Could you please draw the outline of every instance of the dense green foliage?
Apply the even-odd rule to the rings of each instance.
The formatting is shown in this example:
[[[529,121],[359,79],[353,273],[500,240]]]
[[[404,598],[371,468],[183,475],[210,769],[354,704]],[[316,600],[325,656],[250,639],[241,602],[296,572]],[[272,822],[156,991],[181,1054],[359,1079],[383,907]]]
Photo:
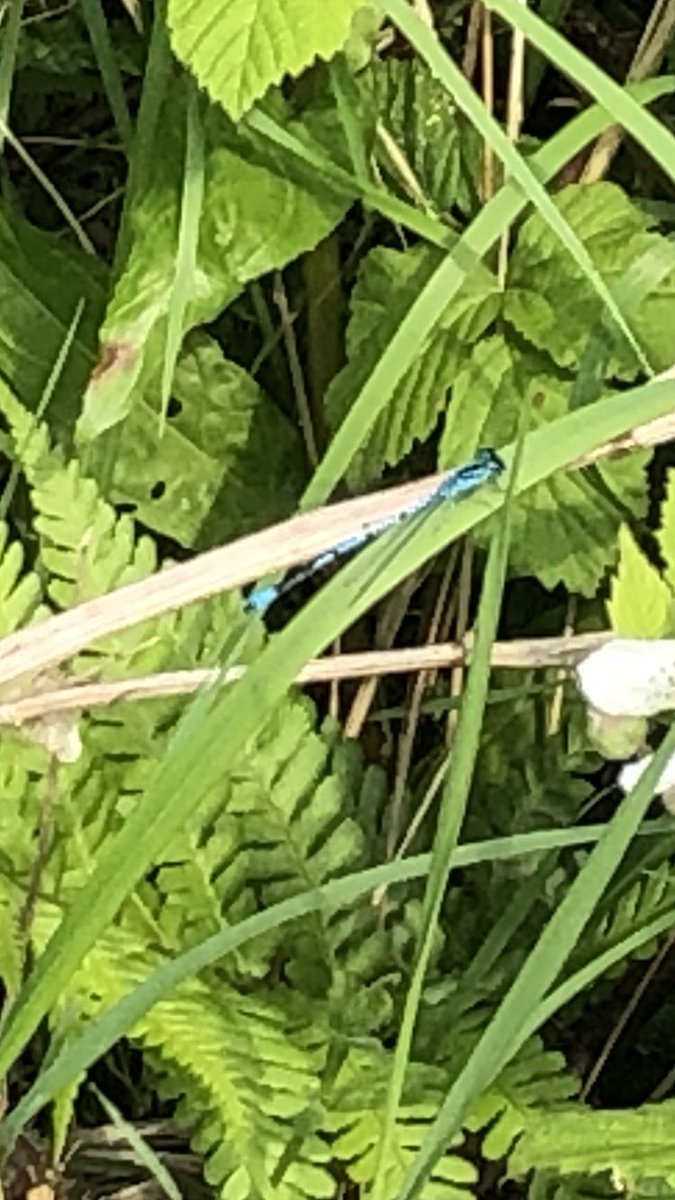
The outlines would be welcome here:
[[[436,37],[413,7],[346,0],[177,0],[122,12],[85,0],[80,7],[25,8],[9,3],[0,46],[0,104],[7,120],[0,220],[0,828],[0,1064],[8,1097],[0,1132],[7,1196],[14,1197],[16,1140],[26,1123],[67,1180],[72,1127],[93,1123],[88,1081],[111,1093],[130,1122],[169,1113],[199,1156],[211,1192],[228,1200],[326,1198],[346,1189],[440,1200],[492,1191],[498,1181],[533,1196],[673,1192],[673,1099],[649,1100],[672,1063],[673,1001],[665,985],[635,1035],[622,1038],[590,1106],[582,1084],[634,985],[675,926],[674,837],[667,822],[644,822],[654,778],[617,808],[601,806],[611,741],[626,758],[663,733],[664,721],[590,731],[582,698],[552,652],[488,672],[498,618],[503,641],[612,630],[623,637],[668,638],[675,630],[675,491],[667,446],[611,455],[613,443],[673,409],[673,384],[645,386],[675,362],[674,154],[670,13],[661,14],[662,51],[648,81],[621,88],[616,64],[578,54],[569,5],[494,0],[496,80],[507,90],[506,21],[528,26],[524,136],[507,139],[456,65],[466,45],[469,5],[433,4]],[[114,612],[103,598],[156,573],[327,500],[338,486],[357,492],[465,462],[482,444],[504,452],[507,480],[368,549],[306,607],[294,596],[274,635],[243,609],[241,593],[208,586],[190,605],[140,606],[93,641],[60,651],[58,619],[30,667],[13,666],[51,616]],[[348,629],[349,650],[463,638],[479,612],[469,677],[428,679],[426,693],[397,681],[304,694],[291,686],[300,668]],[[180,689],[44,713],[19,727],[11,705],[58,688],[233,665],[247,668],[235,683],[202,690],[192,705]],[[618,155],[608,179],[562,178],[616,118],[638,139]],[[373,894],[358,878],[393,857],[412,826],[424,863]],[[637,43],[649,13],[588,2],[588,19]],[[418,568],[463,534],[451,563],[448,615],[435,622],[441,573]],[[567,88],[602,101],[567,122],[542,111]],[[375,604],[417,570],[403,603]],[[587,834],[584,823],[589,809],[608,824]]]

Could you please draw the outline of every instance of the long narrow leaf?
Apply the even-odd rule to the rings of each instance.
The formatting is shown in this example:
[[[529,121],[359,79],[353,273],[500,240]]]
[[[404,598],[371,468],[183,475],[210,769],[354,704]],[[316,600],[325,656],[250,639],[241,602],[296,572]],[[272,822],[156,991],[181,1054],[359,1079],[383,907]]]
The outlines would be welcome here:
[[[132,139],[132,126],[123,86],[122,79],[103,8],[99,0],[81,0],[83,14],[92,43],[108,100],[122,145],[128,152]]]
[[[386,1184],[386,1173],[424,982],[436,935],[439,916],[451,868],[450,863],[458,841],[467,806],[479,747],[484,711],[488,696],[492,648],[496,636],[508,563],[512,506],[522,451],[525,417],[512,462],[507,493],[498,530],[492,539],[486,567],[477,620],[477,632],[449,764],[433,849],[431,867],[424,898],[420,936],[396,1046],[378,1148],[372,1200],[383,1200]]]
[[[536,207],[574,259],[630,344],[646,374],[652,374],[651,365],[614,296],[595,266],[587,249],[565,220],[544,187],[480,99],[463,73],[443,48],[435,31],[426,24],[405,0],[385,0],[385,9],[450,94],[498,156],[521,187],[529,202]]]
[[[643,148],[661,167],[669,179],[675,182],[675,138],[668,128],[637,103],[631,89],[620,86],[561,35],[527,7],[516,0],[486,0],[486,7],[498,13],[517,29],[564,73],[575,80],[603,106],[615,122],[620,124],[633,135]]]
[[[431,856],[426,854],[390,863],[341,878],[277,904],[221,931],[153,971],[149,977],[93,1021],[44,1068],[30,1089],[0,1125],[0,1145],[7,1147],[30,1120],[63,1089],[73,1084],[100,1057],[126,1035],[151,1007],[169,994],[179,984],[248,942],[291,921],[315,912],[331,912],[352,904],[362,896],[381,887],[414,879],[424,875],[429,869]],[[463,845],[456,849],[449,864],[452,869],[465,868],[481,863],[508,860],[514,857],[588,844],[600,840],[606,829],[606,824],[579,828],[539,831]],[[660,837],[672,827],[672,820],[646,822],[637,832],[639,836]],[[603,959],[599,969],[605,970],[608,964]]]
[[[269,645],[238,682],[222,694],[199,697],[180,724],[165,756],[120,832],[108,841],[91,875],[67,913],[19,995],[0,1039],[0,1075],[5,1074],[34,1030],[58,998],[68,978],[169,840],[212,788],[217,787],[246,742],[273,711],[305,662],[325,649],[345,627],[430,556],[499,507],[504,493],[492,486],[454,507],[435,513],[363,589],[382,553],[381,547],[371,546],[348,565]],[[517,483],[519,493],[642,421],[663,415],[675,406],[675,381],[669,380],[637,388],[572,413],[529,434]]]
[[[397,384],[418,356],[441,314],[488,251],[527,205],[527,198],[514,182],[508,183],[484,206],[424,287],[362,386],[347,415],[340,426],[303,497],[303,507],[310,508],[324,503],[346,471],[351,461],[390,399]],[[531,158],[531,167],[540,179],[549,179],[594,136],[601,118],[597,111],[575,119]],[[645,102],[675,88],[675,80],[671,76],[668,80],[652,81],[653,90],[643,90],[638,94]]]
[[[167,324],[160,393],[161,405],[160,437],[164,429],[175,369],[182,342],[189,299],[195,290],[194,278],[197,268],[197,253],[204,189],[204,139],[199,92],[195,84],[190,87],[186,117],[186,146],[175,271],[167,313]]]
[[[519,1049],[532,1031],[530,1014],[542,1001],[578,940],[606,886],[620,863],[651,801],[662,769],[675,750],[675,730],[673,726],[633,791],[626,797],[543,932],[456,1081],[452,1086],[413,1163],[397,1196],[397,1200],[406,1200],[419,1192],[435,1163],[459,1127],[469,1107]]]

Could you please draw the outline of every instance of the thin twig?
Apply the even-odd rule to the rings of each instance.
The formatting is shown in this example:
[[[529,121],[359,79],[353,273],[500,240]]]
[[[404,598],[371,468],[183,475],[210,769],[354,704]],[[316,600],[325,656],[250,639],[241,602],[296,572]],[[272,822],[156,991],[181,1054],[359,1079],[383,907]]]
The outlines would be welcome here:
[[[484,8],[483,17],[481,46],[482,56],[482,74],[483,96],[486,109],[490,116],[494,114],[494,51],[492,27],[492,15],[490,9]],[[495,189],[495,160],[493,148],[487,141],[483,143],[482,198],[484,204],[493,196]]]
[[[44,189],[60,212],[75,235],[82,248],[96,258],[96,252],[94,246],[75,215],[52,182],[45,174],[2,118],[0,116],[0,132]]]
[[[160,615],[238,587],[311,559],[372,521],[392,515],[433,489],[445,477],[441,473],[409,484],[319,508],[200,555],[188,561],[162,569],[146,579],[129,584],[0,639],[0,687],[28,675],[36,675],[72,657],[100,639]],[[609,455],[665,442],[675,437],[675,411],[611,441],[570,465],[569,469],[579,468]],[[661,380],[675,376],[675,365],[657,377]]]
[[[552,697],[548,719],[548,735],[553,736],[558,733],[561,725],[564,694],[565,670],[561,667],[558,673],[558,685]],[[563,636],[572,638],[577,614],[577,599],[575,595],[571,595],[568,599],[566,617]]]
[[[156,699],[189,694],[220,680],[225,686],[241,678],[245,670],[244,666],[234,666],[226,671],[204,668],[166,672],[107,682],[91,682],[47,689],[0,704],[0,725],[20,726],[24,723],[58,713],[88,710],[122,701],[129,702],[144,699]],[[310,660],[295,677],[298,684],[326,683],[338,678],[342,680],[373,677],[374,681],[387,675],[436,670],[451,667],[467,661],[471,647],[467,638],[467,644],[445,643],[400,649],[376,650]],[[527,671],[539,668],[573,666],[589,653],[611,639],[615,635],[608,631],[565,637],[516,640],[494,644],[491,662],[493,667]]]
[[[524,36],[520,30],[513,29],[511,41],[511,58],[509,76],[507,107],[507,135],[515,147],[520,136],[524,110],[524,78],[525,44]],[[510,236],[510,226],[504,228],[499,242],[497,275],[500,288],[505,288],[508,265],[508,256]],[[528,0],[519,0],[525,6]]]
[[[408,611],[411,598],[419,583],[419,576],[417,573],[403,582],[386,606],[382,619],[378,625],[375,653],[385,654],[390,652],[395,638]],[[364,678],[354,698],[344,725],[345,737],[355,739],[359,737],[373,703],[380,680],[380,673]]]
[[[288,360],[300,425],[303,432],[308,461],[313,470],[318,465],[319,455],[302,368],[296,342],[294,328],[281,272],[276,272],[274,278],[273,297],[279,311]]]
[[[478,52],[483,14],[483,5],[482,0],[473,0],[469,15],[462,64],[462,71],[469,80],[473,80],[478,59]]]
[[[386,853],[387,859],[391,859],[395,852],[399,837],[404,796],[411,766],[414,743],[424,696],[432,675],[427,671],[420,671],[415,674],[410,701],[406,706],[405,724],[400,737],[392,797],[387,816],[387,832]],[[450,585],[455,573],[459,552],[459,543],[450,555],[437,597],[425,641],[426,645],[437,644],[442,619],[447,605]],[[457,588],[452,601],[460,594]]]
[[[626,84],[642,81],[656,72],[665,53],[675,28],[675,0],[656,0],[626,77]],[[625,130],[619,125],[613,125],[604,131],[595,144],[580,177],[582,183],[594,182],[605,177],[613,159],[625,136]]]
[[[643,977],[628,1001],[618,1019],[613,1026],[584,1083],[580,1097],[581,1103],[586,1100],[605,1066],[615,1046],[635,1012],[642,998],[661,968],[664,960],[671,951],[675,940],[675,932],[671,932],[657,955],[649,965]]]
[[[435,215],[435,209],[430,199],[426,194],[412,167],[405,153],[382,122],[378,121],[376,125],[376,135],[389,158],[393,167],[398,173],[403,186],[413,201],[431,215]]]
[[[458,592],[458,603],[456,625],[456,637],[459,644],[464,644],[467,636],[469,624],[469,612],[472,589],[472,577],[474,558],[474,545],[472,540],[469,536],[465,541],[463,549]],[[450,696],[455,698],[461,695],[464,685],[464,662],[452,668],[450,680]],[[456,730],[458,713],[458,709],[451,709],[448,715],[446,734],[447,745],[451,746]]]

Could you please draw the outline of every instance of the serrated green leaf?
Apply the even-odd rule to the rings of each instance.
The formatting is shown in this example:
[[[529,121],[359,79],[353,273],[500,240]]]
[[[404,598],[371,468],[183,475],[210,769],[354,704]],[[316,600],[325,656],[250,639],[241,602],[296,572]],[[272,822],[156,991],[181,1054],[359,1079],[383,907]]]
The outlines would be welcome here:
[[[363,73],[359,81],[368,102],[415,178],[426,201],[440,212],[456,208],[465,213],[470,212],[477,197],[482,141],[474,128],[462,117],[448,92],[420,60],[389,59],[374,63],[370,71]],[[400,189],[405,179],[381,143],[378,148],[378,161],[390,180]]]
[[[383,466],[397,463],[411,448],[415,440],[424,440],[433,429],[445,404],[447,391],[470,353],[472,344],[494,319],[500,303],[500,296],[492,277],[482,268],[475,272],[442,316],[416,363],[404,376],[350,468],[350,482],[360,485],[381,473]],[[421,287],[439,264],[439,251],[425,246],[419,246],[404,252],[378,247],[365,258],[351,297],[351,316],[347,331],[348,364],[335,378],[329,389],[326,400],[329,422],[333,428],[338,427],[359,387],[359,380],[370,370]]]
[[[186,304],[185,331],[214,319],[239,293],[248,281],[286,264],[314,246],[335,227],[349,203],[324,189],[293,183],[279,161],[256,159],[249,145],[246,155],[231,128],[217,112],[208,113],[203,211],[192,291]],[[173,96],[163,114],[147,191],[141,197],[131,219],[134,233],[131,251],[108,308],[101,333],[100,363],[86,393],[77,433],[87,443],[126,417],[133,404],[141,403],[146,390],[154,392],[161,369],[168,308],[174,282],[184,141],[185,98]],[[151,426],[154,418],[147,411],[144,417]]]
[[[160,409],[157,395],[150,404],[134,407],[123,425],[113,474],[112,493],[114,501],[133,504],[135,513],[147,527],[168,535],[185,546],[208,547],[287,516],[293,511],[302,488],[304,455],[299,433],[281,411],[269,400],[248,373],[224,357],[218,343],[202,334],[192,336],[178,364],[172,391],[173,398],[161,442],[157,436]]]
[[[549,589],[561,582],[573,591],[592,596],[607,567],[615,562],[617,534],[626,510],[640,517],[647,507],[644,468],[648,455],[639,453],[597,466],[603,490],[599,490],[581,470],[558,473],[520,497],[515,506],[513,536],[510,549],[510,564],[517,574],[534,574]],[[514,434],[524,397],[530,398],[530,428],[553,421],[568,410],[572,386],[548,370],[544,357],[512,346],[506,339],[497,336],[481,341],[457,376],[447,416],[440,454],[442,465],[452,466],[473,453],[478,443],[500,446]]]
[[[675,265],[669,240],[649,230],[650,220],[615,183],[569,186],[556,197],[557,207],[585,245],[605,281],[616,290],[636,263],[662,260],[672,264],[664,278],[659,270],[657,285],[638,300],[629,294],[624,299],[630,307],[631,326],[656,370],[666,368],[672,362],[672,330],[675,311]],[[539,215],[535,214],[522,226],[510,262],[503,314],[526,340],[553,358],[556,364],[570,369],[579,361],[588,343],[589,333],[600,326],[604,316],[601,302],[583,274]],[[606,370],[606,377],[634,378],[638,367],[634,353],[623,339],[615,345]]]
[[[330,4],[315,0],[169,0],[168,15],[173,50],[195,75],[200,85],[235,121],[268,91],[271,85],[280,83],[286,74],[297,75],[318,57],[327,61],[344,45],[349,37],[352,19],[363,0],[335,0]]]
[[[619,531],[619,561],[616,573],[612,581],[608,610],[613,630],[622,637],[658,638],[667,633],[672,623],[673,596],[667,584],[638,547],[629,528],[623,525]]]

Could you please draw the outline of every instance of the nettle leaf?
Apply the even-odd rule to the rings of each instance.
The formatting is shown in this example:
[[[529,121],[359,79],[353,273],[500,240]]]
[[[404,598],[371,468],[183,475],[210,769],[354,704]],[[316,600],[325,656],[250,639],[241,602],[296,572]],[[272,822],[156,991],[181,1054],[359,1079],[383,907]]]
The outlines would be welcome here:
[[[625,525],[619,530],[619,561],[616,573],[612,581],[608,610],[612,627],[620,636],[654,638],[666,635],[672,627],[673,605],[673,595],[670,588],[639,548],[631,532]]]
[[[334,0],[330,5],[318,0],[169,0],[168,15],[173,50],[194,74],[201,86],[235,120],[263,96],[271,85],[280,83],[286,74],[297,75],[318,57],[327,61],[347,42],[354,14],[361,6],[363,0]]]
[[[381,473],[383,466],[395,464],[408,453],[416,439],[423,440],[431,433],[446,402],[447,391],[471,353],[471,346],[495,318],[502,298],[491,275],[480,267],[447,308],[413,367],[404,376],[350,467],[350,484],[361,485]],[[419,245],[405,252],[378,247],[369,253],[363,263],[351,297],[351,316],[347,331],[348,364],[332,381],[326,400],[329,424],[337,429],[353,399],[416,296],[439,264],[439,251]]]
[[[372,64],[372,69],[360,75],[359,82],[376,116],[406,162],[427,202],[439,210],[457,209],[466,214],[472,210],[477,196],[477,182],[480,166],[481,140],[475,130],[460,114],[448,92],[421,61],[389,59]],[[406,182],[380,142],[378,149],[378,161],[398,188]]]
[[[208,547],[292,513],[303,485],[303,446],[296,428],[268,398],[246,371],[225,358],[217,342],[202,334],[192,335],[177,367],[167,419],[161,440],[157,439],[161,405],[158,394],[147,404],[134,406],[122,428],[114,470],[112,492],[113,500],[134,504],[135,514],[148,528],[165,533],[186,546]]]
[[[627,510],[637,517],[644,515],[646,504],[644,470],[649,454],[640,452],[596,467],[599,487],[592,472],[576,471],[558,472],[519,498],[514,513],[515,522],[510,552],[511,568],[518,574],[534,574],[549,589],[562,582],[571,590],[586,595],[593,595],[603,574],[616,558],[617,535]],[[471,454],[478,442],[499,447],[515,436],[523,402],[529,405],[530,428],[557,419],[568,410],[572,385],[549,371],[543,357],[514,348],[506,339],[496,336],[479,342],[456,379],[441,446],[441,464],[451,466]]]
[[[675,257],[669,240],[649,230],[649,218],[613,183],[569,186],[555,198],[559,210],[585,246],[606,282],[615,290],[634,331],[655,369],[662,369],[671,364],[675,350]],[[574,368],[605,316],[603,305],[594,289],[544,220],[536,213],[523,224],[510,260],[503,314],[526,340],[551,357],[559,367]],[[634,378],[640,368],[632,350],[622,338],[614,343],[604,377]]]
[[[247,282],[286,264],[313,247],[335,227],[349,203],[326,189],[295,182],[284,169],[283,161],[268,154],[257,159],[251,145],[238,142],[230,125],[215,111],[206,116],[205,184],[196,268],[186,310],[185,331],[215,318],[240,292]],[[159,122],[156,151],[146,192],[141,196],[132,217],[134,233],[130,255],[110,301],[102,329],[100,359],[85,396],[77,436],[89,442],[126,417],[133,404],[141,403],[145,393],[157,392],[164,351],[167,313],[174,283],[184,152],[185,108],[183,96],[172,97]],[[154,412],[144,418],[153,425]]]
[[[103,309],[105,273],[95,259],[59,238],[36,229],[6,206],[0,206],[0,374],[27,407],[36,408],[80,301],[85,301],[82,318],[47,412],[47,418],[54,427],[72,429],[82,392],[95,359],[96,334]]]

